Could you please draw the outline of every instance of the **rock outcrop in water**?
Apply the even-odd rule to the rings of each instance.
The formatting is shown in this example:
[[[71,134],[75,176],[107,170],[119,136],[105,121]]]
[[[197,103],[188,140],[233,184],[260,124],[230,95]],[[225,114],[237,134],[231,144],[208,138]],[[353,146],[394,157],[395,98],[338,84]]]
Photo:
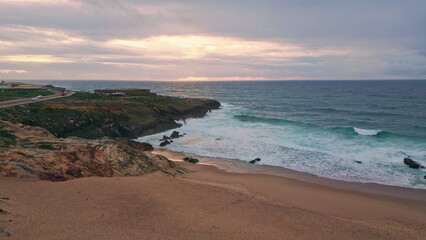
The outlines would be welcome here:
[[[173,132],[170,136],[171,139],[177,138],[181,137],[180,133],[177,131],[173,131]]]
[[[163,147],[167,145],[171,144],[171,141],[167,140],[163,140],[165,141],[161,142],[159,146]]]
[[[417,169],[420,168],[424,168],[421,164],[416,161],[415,161],[410,158],[404,158],[404,163],[410,167],[411,168]]]

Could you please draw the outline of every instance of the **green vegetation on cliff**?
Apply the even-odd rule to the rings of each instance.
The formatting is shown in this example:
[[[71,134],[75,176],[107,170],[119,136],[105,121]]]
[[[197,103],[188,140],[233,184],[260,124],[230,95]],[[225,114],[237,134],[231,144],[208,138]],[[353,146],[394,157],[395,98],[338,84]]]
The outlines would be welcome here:
[[[117,137],[133,138],[162,131],[180,126],[174,121],[194,117],[203,117],[207,111],[219,108],[220,103],[214,100],[206,99],[181,98],[162,96],[150,93],[142,92],[132,90],[124,96],[117,96],[101,95],[89,93],[77,93],[69,97],[46,101],[8,108],[0,109],[0,119],[18,123],[22,123],[26,125],[43,127],[58,137],[64,137],[75,136],[84,138]]]
[[[50,91],[17,91],[15,92],[0,92],[0,101],[5,101],[23,98],[29,98],[41,95],[44,96],[51,95],[54,93]]]
[[[9,131],[2,129],[6,126],[1,122],[0,123],[0,147],[7,147],[11,145],[15,145],[16,143],[16,137]]]
[[[0,147],[7,147],[11,145],[15,145],[16,143],[16,137],[8,131],[4,130],[0,130]]]

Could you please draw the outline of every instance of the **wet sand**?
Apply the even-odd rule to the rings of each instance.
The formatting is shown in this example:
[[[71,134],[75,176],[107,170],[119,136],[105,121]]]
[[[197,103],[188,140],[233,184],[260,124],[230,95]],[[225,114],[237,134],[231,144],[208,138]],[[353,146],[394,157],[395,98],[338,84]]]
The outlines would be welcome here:
[[[226,171],[212,165],[209,159],[202,159],[206,164],[180,163],[194,172],[175,177],[153,175],[138,177],[100,178],[96,177],[79,179],[58,183],[10,178],[0,178],[0,197],[8,197],[9,200],[0,200],[0,208],[9,211],[8,215],[0,214],[0,228],[12,233],[10,237],[0,236],[9,239],[118,239],[122,240],[131,239],[423,239],[426,233],[426,204],[425,191],[372,185],[360,185],[326,180],[290,171],[271,174],[261,167],[247,165],[247,169],[237,166],[231,167]],[[174,160],[182,159],[180,153],[161,152]],[[251,173],[248,169],[255,169]]]

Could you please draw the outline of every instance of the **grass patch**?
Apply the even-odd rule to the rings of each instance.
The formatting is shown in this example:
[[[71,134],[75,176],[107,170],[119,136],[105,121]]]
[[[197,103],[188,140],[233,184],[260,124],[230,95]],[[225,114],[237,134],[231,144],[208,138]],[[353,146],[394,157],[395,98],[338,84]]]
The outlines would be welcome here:
[[[17,99],[24,98],[29,98],[41,95],[44,96],[46,96],[54,94],[53,92],[49,91],[17,91],[15,92],[0,92],[0,101],[4,101]]]
[[[9,147],[11,145],[16,145],[16,136],[12,134],[11,135],[11,131],[1,130],[0,131],[0,147]]]
[[[126,98],[126,100],[134,102],[148,103],[155,104],[168,104],[173,103],[173,100],[169,98],[150,98],[136,97],[132,97],[130,98]]]
[[[76,92],[72,97],[72,98],[76,98],[82,100],[116,100],[119,96],[102,95],[94,93]]]
[[[51,150],[58,150],[58,148],[56,148],[51,144],[41,144],[43,145],[39,145],[38,148],[42,149]]]

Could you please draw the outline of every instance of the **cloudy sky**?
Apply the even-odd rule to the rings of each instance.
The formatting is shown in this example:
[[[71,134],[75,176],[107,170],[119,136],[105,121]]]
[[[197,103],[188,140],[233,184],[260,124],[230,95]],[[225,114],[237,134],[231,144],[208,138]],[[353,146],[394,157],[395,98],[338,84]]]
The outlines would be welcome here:
[[[0,0],[0,79],[94,79],[139,80],[265,80],[310,79],[426,79],[426,0],[420,0],[221,0],[183,0],[177,1],[149,0]]]

